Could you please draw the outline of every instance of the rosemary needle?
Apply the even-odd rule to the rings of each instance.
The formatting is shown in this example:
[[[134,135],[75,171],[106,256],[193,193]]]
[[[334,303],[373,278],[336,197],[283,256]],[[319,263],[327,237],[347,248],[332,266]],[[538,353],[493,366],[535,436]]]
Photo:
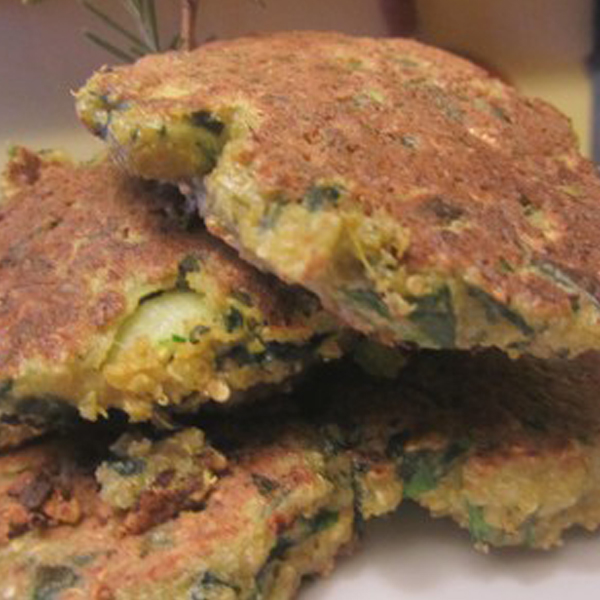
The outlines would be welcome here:
[[[120,0],[122,5],[131,16],[134,23],[134,31],[123,25],[113,18],[102,9],[88,0],[81,0],[81,5],[103,23],[106,27],[123,40],[127,47],[111,42],[99,34],[87,30],[83,32],[87,39],[111,54],[120,61],[131,62],[137,58],[146,54],[162,52],[155,0]],[[173,47],[172,41],[167,50]],[[137,29],[137,33],[133,32]]]

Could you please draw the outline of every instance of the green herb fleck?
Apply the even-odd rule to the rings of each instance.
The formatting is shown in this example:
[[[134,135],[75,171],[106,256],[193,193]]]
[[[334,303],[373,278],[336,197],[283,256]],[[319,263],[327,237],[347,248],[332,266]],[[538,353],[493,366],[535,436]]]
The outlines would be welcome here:
[[[129,477],[143,473],[146,467],[145,461],[140,458],[129,457],[125,458],[109,461],[107,466],[123,477]]]
[[[262,230],[270,230],[274,228],[279,220],[283,212],[286,203],[279,201],[272,201],[271,203],[267,204],[265,212],[261,218],[259,226]]]
[[[423,208],[427,211],[433,214],[443,223],[449,224],[461,218],[464,214],[464,210],[458,206],[455,205],[450,201],[439,196],[434,196],[428,200],[423,204]]]
[[[71,562],[75,565],[79,567],[84,567],[89,565],[94,562],[99,555],[97,551],[96,553],[84,554],[80,555],[76,555],[71,558]]]
[[[5,396],[10,393],[13,387],[14,383],[12,379],[6,379],[0,382],[0,398],[4,397]]]
[[[314,212],[331,207],[335,207],[338,205],[338,201],[341,195],[339,190],[332,186],[314,186],[306,193],[303,199],[303,204],[310,212]]]
[[[191,331],[189,335],[189,340],[192,344],[196,344],[200,342],[201,337],[210,331],[210,327],[202,325],[196,325]]]
[[[442,478],[447,474],[455,460],[459,458],[466,450],[469,445],[465,442],[457,442],[449,447],[446,451],[423,450],[406,452],[402,457],[400,468],[400,475],[404,483],[404,497],[414,499],[427,492],[436,488]]]
[[[202,110],[191,114],[190,117],[192,124],[197,127],[202,127],[217,136],[221,135],[225,127],[224,123],[213,114],[211,112]]]
[[[62,565],[53,566],[49,565],[42,565],[36,569],[34,580],[34,588],[32,596],[32,600],[58,600],[62,591],[75,587],[79,581],[79,577],[74,570],[69,567]]]
[[[312,534],[318,534],[333,526],[338,522],[339,516],[337,512],[326,509],[324,509],[311,519],[307,523]]]
[[[254,484],[262,495],[267,497],[271,496],[273,492],[279,488],[279,483],[261,474],[253,473],[251,476]]]
[[[224,588],[232,590],[236,593],[236,597],[240,590],[238,586],[208,571],[200,576],[190,591],[190,600],[219,600],[222,596]]]
[[[403,135],[400,139],[401,142],[404,147],[411,149],[416,149],[419,145],[419,141],[417,137],[412,135]]]
[[[177,334],[172,334],[171,338],[171,342],[172,341],[176,343],[185,343],[188,341],[187,338]]]
[[[241,290],[235,290],[230,294],[233,298],[245,306],[250,307],[253,305],[251,295]]]
[[[244,318],[242,313],[235,307],[231,307],[229,311],[225,316],[225,324],[226,330],[230,333],[237,329],[241,328],[244,324]]]
[[[356,304],[360,305],[361,309],[373,312],[386,319],[390,319],[391,315],[387,306],[378,293],[370,289],[348,289],[344,290],[346,297]]]
[[[535,536],[536,532],[535,527],[535,521],[533,517],[530,517],[522,526],[522,532],[523,540],[526,546],[530,548],[535,547]]]
[[[473,541],[481,543],[488,543],[493,540],[494,534],[494,530],[485,520],[483,508],[471,504],[467,504],[468,520],[468,529]]]
[[[450,291],[447,287],[443,287],[437,293],[417,298],[410,298],[410,301],[414,303],[415,307],[409,317],[410,321],[419,327],[428,339],[439,348],[454,348],[456,343],[456,318],[453,310],[452,299]]]
[[[513,273],[515,270],[511,264],[505,259],[504,258],[500,258],[498,262],[498,270],[504,273]]]
[[[492,323],[496,323],[502,320],[507,321],[521,331],[524,335],[529,336],[533,335],[534,331],[527,323],[522,316],[512,310],[505,305],[494,298],[486,292],[478,288],[473,287],[469,287],[468,292],[469,296],[473,297],[483,306],[487,319]]]
[[[594,304],[597,309],[600,309],[600,299],[588,289],[584,287],[576,280],[577,274],[569,271],[567,268],[556,264],[548,260],[535,260],[533,263],[539,270],[542,274],[556,282],[568,291],[584,295]],[[579,309],[579,302],[575,303],[571,299],[572,307]]]

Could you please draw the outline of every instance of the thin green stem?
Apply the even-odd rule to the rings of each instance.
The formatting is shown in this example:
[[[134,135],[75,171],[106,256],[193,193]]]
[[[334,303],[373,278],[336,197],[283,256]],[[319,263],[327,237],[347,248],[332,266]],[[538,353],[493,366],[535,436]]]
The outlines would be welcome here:
[[[95,44],[108,52],[120,60],[124,62],[132,62],[136,59],[131,55],[110,43],[92,32],[88,31],[84,31],[84,36],[88,39]]]
[[[120,34],[134,44],[134,45],[147,52],[152,50],[149,46],[137,36],[126,29],[104,12],[87,0],[82,0],[82,5],[90,12],[98,18],[111,29]]]

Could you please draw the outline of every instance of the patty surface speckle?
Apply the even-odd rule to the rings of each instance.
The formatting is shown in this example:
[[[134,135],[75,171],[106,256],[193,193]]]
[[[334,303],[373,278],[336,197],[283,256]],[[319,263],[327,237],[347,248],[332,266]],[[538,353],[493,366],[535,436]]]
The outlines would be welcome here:
[[[206,233],[195,212],[188,215],[176,191],[127,178],[107,160],[79,166],[50,154],[39,155],[20,148],[8,165],[4,182],[5,196],[0,209],[0,413],[25,416],[38,424],[54,421],[75,408],[91,420],[113,408],[123,409],[135,420],[151,419],[164,407],[192,409],[208,399],[224,402],[238,397],[262,384],[281,384],[317,359],[338,356],[337,325],[321,308],[316,299],[300,290],[293,290],[242,262],[229,247]]]
[[[129,171],[147,178],[176,182],[197,201],[211,231],[239,249],[244,257],[286,281],[304,286],[317,294],[326,308],[355,328],[389,343],[412,343],[431,348],[499,347],[515,354],[529,353],[543,357],[574,354],[600,346],[600,251],[596,240],[600,224],[600,180],[592,163],[581,157],[569,120],[543,101],[526,98],[473,64],[450,54],[409,40],[356,38],[337,33],[293,32],[209,43],[190,53],[173,53],[145,58],[134,65],[100,70],[76,96],[82,122],[108,143],[117,161]]]

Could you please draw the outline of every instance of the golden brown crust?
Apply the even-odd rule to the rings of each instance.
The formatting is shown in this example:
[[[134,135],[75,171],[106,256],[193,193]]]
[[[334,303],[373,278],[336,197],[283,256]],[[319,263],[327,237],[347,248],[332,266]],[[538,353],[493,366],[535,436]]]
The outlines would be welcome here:
[[[571,315],[573,299],[581,295],[600,302],[600,250],[596,240],[600,224],[600,180],[593,165],[578,154],[577,143],[567,118],[542,101],[526,99],[479,68],[455,56],[410,40],[354,38],[334,33],[287,33],[206,44],[192,53],[173,53],[143,59],[133,66],[99,72],[80,94],[80,109],[88,126],[93,121],[85,105],[93,95],[105,98],[105,107],[95,117],[108,120],[103,134],[119,145],[118,154],[127,166],[135,171],[137,150],[112,137],[109,115],[116,115],[133,130],[148,114],[163,122],[207,110],[236,127],[236,115],[248,121],[248,131],[228,155],[228,172],[221,173],[219,164],[209,179],[217,188],[220,179],[232,176],[231,164],[249,174],[259,194],[273,202],[299,203],[315,185],[337,181],[342,189],[339,208],[358,206],[365,215],[381,214],[399,224],[410,238],[404,255],[396,257],[408,273],[425,272],[462,279],[535,321]],[[336,307],[325,279],[317,285],[310,278],[296,280],[289,270],[275,268],[277,275],[315,289],[332,311]],[[230,223],[222,223],[216,215],[213,229],[257,259],[256,248],[247,248]],[[170,177],[161,161],[144,161],[147,176]],[[370,328],[355,315],[343,315],[361,330]],[[260,255],[261,264],[273,268],[275,257]],[[192,172],[176,176],[191,179]]]
[[[112,445],[113,454],[106,452],[116,433],[99,432],[91,424],[68,439],[48,441],[0,457],[0,591],[13,589],[22,594],[51,589],[61,600],[74,590],[90,598],[139,598],[150,592],[167,596],[213,585],[234,588],[242,599],[259,591],[269,598],[267,571],[283,572],[292,565],[300,575],[329,568],[332,557],[349,542],[354,524],[395,508],[403,497],[414,499],[439,515],[450,515],[469,530],[479,544],[522,544],[545,548],[557,544],[564,529],[578,524],[594,529],[600,524],[599,488],[600,424],[597,407],[600,372],[598,356],[587,355],[576,361],[550,363],[527,359],[511,361],[499,353],[478,354],[417,353],[400,379],[386,383],[370,379],[347,365],[328,370],[297,393],[297,403],[285,402],[286,413],[255,410],[251,415],[201,417],[210,441],[227,456],[227,465],[202,445],[191,448],[185,431],[149,442],[150,450],[141,453],[130,443]],[[189,457],[217,475],[201,502],[188,506],[176,496],[162,497],[172,469],[183,490],[199,473],[186,470]],[[130,507],[115,507],[116,494],[106,494],[107,473],[126,489],[138,474],[147,487]],[[277,597],[290,598],[299,579],[286,589],[284,576]],[[166,452],[160,444],[181,435],[178,450]],[[159,457],[160,468],[145,480],[152,457]],[[322,536],[314,547],[304,545],[313,536]],[[156,505],[148,504],[149,491]]]
[[[292,313],[307,302],[314,306],[312,299],[288,289],[239,260],[233,251],[198,227],[188,232],[180,225],[182,200],[169,191],[125,177],[108,160],[80,167],[64,161],[48,160],[21,148],[9,164],[6,179],[11,191],[0,210],[0,381],[18,377],[30,362],[36,365],[57,366],[84,356],[102,335],[122,322],[144,295],[175,287],[180,264],[192,256],[227,295],[234,292],[248,294],[273,326],[288,325]]]

